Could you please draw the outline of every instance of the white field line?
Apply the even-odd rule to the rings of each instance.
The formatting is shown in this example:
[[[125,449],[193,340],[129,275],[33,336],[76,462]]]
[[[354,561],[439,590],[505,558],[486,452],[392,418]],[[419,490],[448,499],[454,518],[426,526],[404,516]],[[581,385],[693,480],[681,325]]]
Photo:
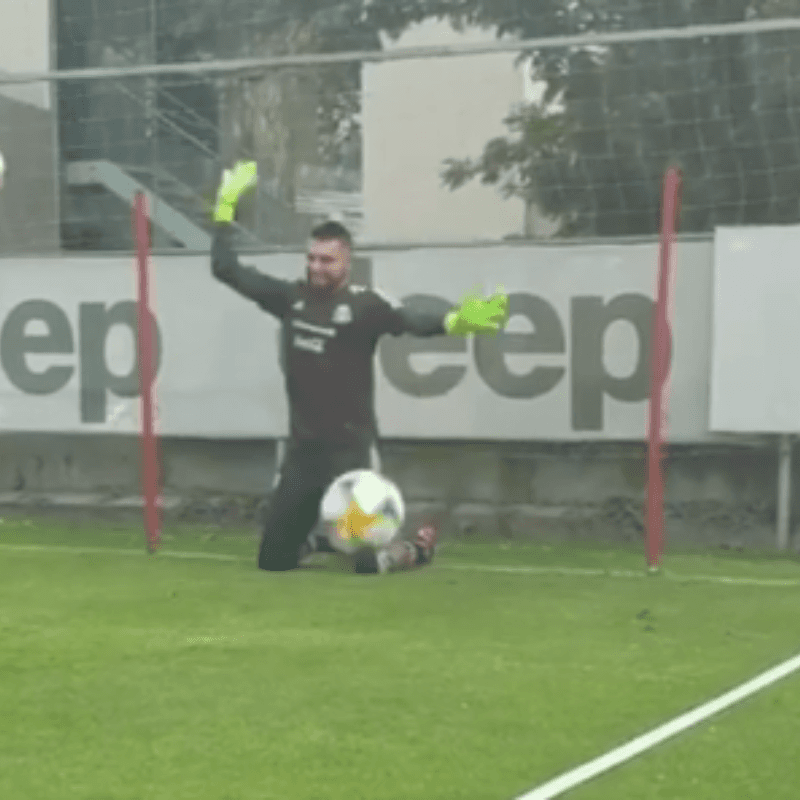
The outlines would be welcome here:
[[[526,566],[471,564],[440,559],[435,562],[438,567],[449,570],[515,574],[550,575],[625,578],[646,578],[650,576],[647,571],[551,566]],[[674,573],[663,569],[663,577],[678,582],[688,581],[738,586],[747,585],[766,587],[800,587],[800,579],[777,579],[737,576]],[[23,545],[0,543],[0,551],[5,551],[140,556],[148,555],[144,549],[131,549],[58,545]],[[160,549],[156,555],[162,557],[192,560],[241,561],[252,561],[250,557],[213,553],[172,551]]]
[[[704,721],[722,711],[800,670],[800,655],[797,655],[710,701],[652,730],[609,752],[559,776],[516,798],[515,800],[551,800],[638,755],[658,745],[668,739]]]
[[[439,566],[448,569],[464,571],[490,572],[516,574],[577,576],[625,578],[650,578],[648,571],[623,570],[594,568],[579,568],[552,566],[520,566],[473,564],[438,561]],[[677,582],[687,581],[736,585],[748,585],[768,587],[800,587],[800,579],[756,578],[758,577],[676,573],[663,569],[660,574],[667,579]],[[800,576],[800,566],[797,572]]]
[[[138,549],[105,548],[101,547],[78,547],[66,545],[19,545],[2,543],[0,547],[0,551],[7,551],[57,553],[88,554],[105,554],[129,556],[144,556],[148,555],[144,548]],[[228,561],[239,561],[248,560],[243,557],[225,554],[194,552],[183,552],[159,550],[157,555],[171,558]]]

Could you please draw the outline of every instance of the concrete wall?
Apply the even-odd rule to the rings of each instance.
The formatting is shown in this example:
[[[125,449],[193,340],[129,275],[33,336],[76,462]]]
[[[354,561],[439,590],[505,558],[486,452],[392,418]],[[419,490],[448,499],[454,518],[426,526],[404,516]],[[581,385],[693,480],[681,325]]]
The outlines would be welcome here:
[[[364,227],[361,238],[370,242],[444,242],[494,240],[524,234],[525,210],[522,199],[504,199],[496,187],[472,182],[454,192],[442,185],[441,176],[445,159],[479,156],[488,140],[509,133],[502,120],[525,99],[525,78],[512,53],[385,62],[363,66],[363,167]],[[410,27],[397,41],[385,40],[385,49],[445,44],[496,41],[495,32],[473,29],[457,32],[446,22],[432,20]]]
[[[51,254],[59,252],[60,225],[58,206],[58,184],[55,157],[55,138],[52,111],[15,100],[0,94],[0,150],[4,155],[7,168],[5,184],[0,193],[0,255],[29,254]]]
[[[53,87],[45,82],[19,84],[0,84],[0,151],[4,154],[8,170],[4,189],[0,193],[0,254],[57,252],[59,245],[58,183],[56,174]],[[15,0],[3,4],[3,13],[0,22],[0,76],[5,72],[44,72],[51,67],[50,0]]]
[[[447,535],[486,535],[560,540],[578,538],[599,541],[635,541],[643,538],[646,448],[642,442],[593,444],[387,441],[380,446],[383,471],[397,481],[407,500],[411,525],[432,517]],[[667,463],[666,520],[669,540],[687,546],[704,545],[774,547],[777,459],[775,443],[767,439],[744,446],[675,446]],[[0,493],[39,494],[45,492],[99,492],[114,496],[135,495],[139,492],[139,451],[136,437],[105,435],[4,434],[0,451]],[[276,472],[276,442],[271,440],[214,441],[195,439],[166,439],[161,443],[164,494],[214,506],[234,503],[234,497],[251,499],[250,510],[268,493]],[[794,516],[800,511],[800,463],[793,470]]]
[[[2,20],[0,24],[0,72],[16,72],[23,73],[48,71],[51,61],[51,38],[50,34],[51,18],[50,8],[51,0],[9,0],[2,5]],[[42,82],[0,86],[0,95],[43,109],[49,109],[51,101],[50,87]]]

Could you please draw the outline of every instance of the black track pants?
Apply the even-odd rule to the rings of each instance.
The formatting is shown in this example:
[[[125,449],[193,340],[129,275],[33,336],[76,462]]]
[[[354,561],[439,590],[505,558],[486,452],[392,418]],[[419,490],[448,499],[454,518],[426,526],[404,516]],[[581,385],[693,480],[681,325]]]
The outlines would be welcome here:
[[[318,520],[319,507],[323,494],[334,478],[345,472],[356,469],[367,469],[371,467],[371,454],[369,445],[362,448],[344,447],[315,442],[289,443],[285,458],[280,468],[279,480],[262,519],[261,541],[258,558],[258,568],[275,571],[297,568],[301,545],[305,542]]]

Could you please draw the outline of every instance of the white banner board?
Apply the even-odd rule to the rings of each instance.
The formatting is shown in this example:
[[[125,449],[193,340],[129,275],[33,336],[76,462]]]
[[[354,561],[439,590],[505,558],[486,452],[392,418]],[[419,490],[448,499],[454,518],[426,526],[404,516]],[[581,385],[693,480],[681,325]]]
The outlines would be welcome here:
[[[135,314],[136,282],[133,257],[84,258],[0,260],[0,429],[28,431],[111,431],[135,433],[139,428],[138,374],[135,363]],[[211,276],[209,257],[191,256],[154,257],[151,272],[151,306],[156,316],[160,343],[160,361],[156,384],[159,430],[164,435],[222,438],[281,437],[287,432],[287,411],[278,359],[278,323]],[[276,255],[269,258],[269,270],[278,277],[298,277],[297,256]]]
[[[382,436],[396,438],[567,440],[640,440],[645,437],[649,376],[649,339],[658,249],[656,242],[636,245],[437,248],[360,254],[371,259],[374,284],[400,299],[424,294],[420,301],[446,306],[474,286],[490,292],[501,283],[510,294],[512,315],[506,335],[466,339],[383,337],[376,363],[377,413]],[[47,432],[137,432],[139,422],[138,377],[135,364],[135,282],[133,258],[127,256],[0,260],[0,430]],[[287,410],[278,358],[278,322],[211,276],[208,256],[162,256],[153,260],[153,305],[158,325],[161,358],[157,377],[158,429],[166,436],[213,438],[273,438],[287,435]],[[678,245],[674,335],[667,434],[672,441],[708,441],[708,395],[711,333],[712,249],[710,241]],[[275,254],[241,259],[279,277],[296,278],[304,272],[303,254]]]
[[[430,249],[376,254],[373,259],[375,284],[399,297],[419,292],[457,300],[461,291],[475,286],[488,293],[501,283],[511,296],[511,316],[505,341],[493,347],[491,338],[473,338],[446,353],[400,353],[392,367],[384,352],[378,379],[382,432],[387,437],[415,437],[570,440],[614,439],[632,440],[645,438],[650,378],[650,336],[659,244],[655,243],[593,246],[512,246],[477,249]],[[701,242],[678,245],[674,308],[675,318],[668,412],[668,435],[672,441],[704,441],[707,433],[709,346],[710,342],[711,244]],[[383,339],[383,350],[398,349],[390,339]]]
[[[712,431],[767,433],[795,433],[800,431],[800,371],[793,362],[800,339],[800,270],[797,263],[800,250],[800,225],[735,228],[719,227],[715,233],[713,328],[713,359],[711,377],[711,404],[710,427]]]

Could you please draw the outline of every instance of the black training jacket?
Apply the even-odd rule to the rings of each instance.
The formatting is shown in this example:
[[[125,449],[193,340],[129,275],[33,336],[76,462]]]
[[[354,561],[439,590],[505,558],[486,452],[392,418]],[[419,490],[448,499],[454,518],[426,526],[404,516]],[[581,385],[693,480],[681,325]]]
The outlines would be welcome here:
[[[241,264],[231,242],[231,227],[221,223],[216,228],[212,244],[211,261],[213,275],[239,293],[257,303],[260,308],[279,319],[282,326],[282,360],[290,413],[290,438],[295,441],[311,440],[351,446],[370,445],[378,435],[374,411],[374,355],[377,341],[384,334],[444,335],[443,315],[412,309],[391,300],[378,291],[363,286],[347,285],[326,297],[312,291],[305,280],[289,281],[278,279]]]

